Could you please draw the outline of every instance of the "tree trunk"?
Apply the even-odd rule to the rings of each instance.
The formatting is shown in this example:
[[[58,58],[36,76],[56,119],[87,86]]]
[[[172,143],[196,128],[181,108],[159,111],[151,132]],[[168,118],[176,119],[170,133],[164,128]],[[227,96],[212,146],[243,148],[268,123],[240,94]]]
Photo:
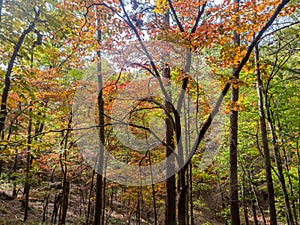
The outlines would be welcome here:
[[[180,171],[180,182],[179,180],[180,186],[180,193],[178,203],[178,224],[181,225],[186,225],[186,214],[187,202],[186,200],[188,188],[187,183],[186,185],[185,174],[186,170],[184,169],[185,167],[181,170]]]
[[[295,199],[296,199],[295,197],[293,184],[291,178],[291,176],[288,172],[287,175],[290,191],[292,202],[292,206],[293,210],[294,218],[295,219],[294,224],[298,224],[297,214],[296,210],[297,210]],[[283,145],[283,151],[285,166],[286,171],[290,170],[289,169],[289,165],[287,153],[285,148]],[[279,132],[282,133],[281,125],[279,116],[277,116],[277,117]],[[281,137],[281,142],[284,143],[284,141]]]
[[[231,220],[231,224],[234,225],[239,225],[240,223],[239,210],[238,189],[238,180],[237,159],[237,151],[238,119],[238,111],[233,111],[232,109],[230,117],[230,200]],[[238,88],[233,87],[232,90],[231,100],[235,102],[238,100]]]
[[[230,113],[230,200],[231,222],[232,225],[240,225],[239,205],[238,192],[238,169],[237,165],[238,137],[238,110],[234,107]],[[239,90],[238,86],[232,85],[231,100],[233,102],[234,106],[238,100],[239,96]],[[235,46],[240,46],[240,38],[236,31],[233,31],[234,41]],[[233,75],[234,73],[237,80],[239,77],[239,73],[236,73],[237,68],[235,65],[233,68]],[[236,13],[239,9],[239,0],[233,0],[236,7]],[[235,22],[238,23],[238,21]]]
[[[63,184],[62,197],[61,209],[59,225],[60,224],[62,225],[66,223],[66,219],[68,206],[68,201],[70,189],[70,182],[66,179],[68,178],[64,178]]]
[[[13,171],[14,175],[12,177],[13,184],[13,188],[12,197],[15,199],[17,196],[17,185],[15,181],[16,180],[16,176],[15,173],[17,172],[18,156],[18,151],[16,145],[15,147],[15,155],[14,160]]]
[[[98,158],[96,164],[96,174],[97,172],[96,181],[96,198],[94,216],[94,225],[100,225],[102,219],[104,222],[104,218],[101,218],[103,205],[103,180],[104,148],[105,136],[104,131],[104,103],[102,89],[102,74],[101,54],[100,50],[97,51],[98,59],[97,69],[98,75],[98,108],[99,130],[99,151]],[[97,34],[97,40],[100,46],[101,42],[101,31],[99,27],[98,27]],[[101,26],[100,25],[100,20],[101,19],[97,18],[97,26]]]
[[[45,205],[43,207],[43,217],[42,222],[46,222],[47,215],[46,217],[48,206],[50,194],[47,193],[44,199]]]
[[[292,214],[292,211],[290,205],[289,198],[286,186],[285,179],[283,172],[283,170],[281,158],[277,141],[277,137],[275,132],[273,120],[272,121],[270,109],[268,102],[268,90],[264,91],[265,97],[265,105],[267,118],[270,129],[272,141],[274,152],[275,163],[278,171],[278,175],[281,187],[283,194],[285,205],[286,216],[287,224],[290,225],[295,225]]]
[[[95,171],[93,169],[92,175],[90,187],[88,195],[88,204],[87,213],[86,217],[87,217],[86,221],[86,225],[89,225],[91,220],[91,215],[90,217],[91,211],[91,201],[92,195],[94,184]]]
[[[192,168],[192,164],[190,161],[189,166],[189,172],[190,170],[189,175],[190,176],[189,183],[189,191],[190,197],[189,201],[190,205],[190,224],[193,225],[194,225],[194,218],[193,207],[194,209],[193,202],[193,183],[192,174],[193,170]]]
[[[245,173],[243,173],[242,184],[242,191],[243,205],[244,215],[245,221],[245,225],[249,225],[248,209],[248,196],[246,196],[247,188],[246,190],[245,183],[246,185],[245,180]]]
[[[151,157],[151,153],[150,151],[148,155],[149,159],[151,174],[151,178],[152,182],[151,186],[152,190],[153,206],[154,216],[154,225],[157,225],[158,224],[157,211],[156,201],[155,190],[155,184],[153,183],[152,168]]]
[[[260,119],[260,125],[262,142],[263,144],[264,160],[266,175],[267,186],[268,192],[268,196],[270,215],[270,225],[277,225],[276,211],[275,204],[274,190],[272,176],[271,169],[271,165],[270,152],[268,142],[266,123],[265,112],[264,112],[262,88],[262,82],[260,73],[259,54],[258,46],[256,46],[256,61],[257,79],[257,83],[258,103]]]
[[[8,94],[10,89],[11,79],[11,75],[15,60],[16,60],[19,51],[21,47],[26,36],[34,29],[37,18],[38,19],[40,12],[38,11],[34,20],[28,27],[27,29],[23,31],[17,43],[14,48],[13,54],[9,62],[7,70],[5,76],[5,80],[1,103],[0,114],[0,133],[1,135],[3,131],[5,126],[5,122],[7,114],[7,104]]]
[[[257,217],[256,209],[255,206],[254,201],[251,201],[251,205],[254,222],[254,225],[259,225]]]
[[[294,189],[291,177],[291,176],[289,173],[287,174],[289,186],[292,201],[292,205],[291,208],[292,206],[295,221],[293,222],[296,224],[298,224],[297,213],[297,208],[295,200],[296,198],[295,199]],[[289,165],[287,156],[286,151],[284,146],[283,148],[285,164],[286,171],[290,170],[289,169]]]
[[[62,194],[62,199],[60,211],[59,224],[61,224],[61,225],[66,223],[66,219],[68,206],[69,197],[70,187],[70,183],[68,180],[67,173],[68,175],[67,159],[68,151],[69,151],[68,147],[69,135],[71,128],[72,121],[72,117],[73,115],[71,110],[69,117],[68,123],[67,130],[65,137],[63,137],[64,143],[63,147],[64,151],[63,158],[64,156],[64,160],[62,161],[61,159],[61,165],[63,174],[63,178],[62,189],[63,187]]]
[[[32,119],[30,115],[30,117],[28,127],[27,146],[27,150],[26,169],[26,178],[24,188],[25,199],[24,206],[25,207],[24,214],[24,221],[26,221],[28,217],[29,203],[29,194],[31,178],[30,174],[31,160],[31,141],[32,141],[31,137],[32,123]],[[30,107],[29,112],[33,111],[32,110]]]
[[[54,224],[56,224],[56,221],[59,209],[61,205],[62,197],[62,193],[60,193],[55,196],[53,209],[51,221]]]
[[[171,155],[173,152],[175,147],[174,142],[174,136],[173,138],[174,130],[172,124],[172,120],[173,119],[168,116],[172,111],[172,103],[166,100],[165,101],[165,105],[166,115],[165,123],[166,131],[166,155],[167,169],[166,174],[168,178],[167,177],[166,184],[166,203],[165,224],[168,225],[176,225],[176,183],[175,174],[171,175],[175,170],[175,159],[176,158]],[[170,68],[166,65],[163,72],[163,77],[169,79],[170,79]]]
[[[185,165],[181,165],[183,166],[179,172],[179,176],[178,187],[179,192],[178,207],[178,221],[179,225],[185,225],[189,222],[187,221],[188,205],[187,197],[188,193],[188,181],[186,181],[186,173],[188,170],[190,162],[189,162]],[[176,132],[178,148],[178,155],[180,159],[184,162],[183,147],[182,142],[181,129],[180,118],[178,115],[178,121],[176,121],[176,129],[180,132]],[[181,95],[178,101],[177,112],[179,116],[181,113],[182,104],[183,106],[185,104],[184,100],[184,96],[185,92],[188,82],[188,78],[184,78],[183,81]],[[186,61],[185,65],[184,72],[187,73],[190,71],[192,56],[191,50],[187,48],[186,57]],[[188,148],[187,144],[186,146],[186,150]],[[188,131],[184,134],[187,135]],[[187,175],[187,179],[189,178]],[[187,126],[187,124],[184,125]]]

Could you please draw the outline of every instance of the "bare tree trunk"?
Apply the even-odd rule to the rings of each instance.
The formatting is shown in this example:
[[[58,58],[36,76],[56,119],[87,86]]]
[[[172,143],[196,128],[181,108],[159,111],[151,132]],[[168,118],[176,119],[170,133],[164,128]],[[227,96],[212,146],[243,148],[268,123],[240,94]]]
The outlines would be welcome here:
[[[252,194],[254,195],[255,200],[252,200],[251,202],[253,213],[254,218],[255,222],[255,225],[258,225],[257,215],[255,205],[255,201],[256,203],[258,208],[262,216],[264,223],[262,224],[266,225],[266,221],[264,212],[262,208],[258,197],[257,192],[253,183],[251,176],[247,170],[243,167],[244,174],[246,174],[248,179],[248,181],[250,185]]]
[[[46,195],[44,199],[45,205],[43,207],[43,217],[42,222],[46,222],[47,215],[46,217],[48,206],[50,194],[48,193],[46,193]]]
[[[295,225],[292,214],[292,211],[290,205],[289,198],[286,186],[285,179],[283,172],[283,170],[280,152],[277,141],[277,137],[275,132],[273,120],[272,121],[270,109],[268,101],[268,90],[264,91],[265,97],[265,105],[267,118],[271,133],[273,149],[274,149],[274,154],[275,162],[278,172],[279,179],[284,198],[287,224],[290,225]]]
[[[105,218],[101,218],[103,207],[103,176],[104,152],[105,133],[104,128],[104,104],[102,86],[102,74],[101,54],[100,50],[97,51],[98,59],[97,69],[98,75],[98,107],[99,129],[99,152],[96,164],[96,170],[97,174],[96,179],[96,198],[94,216],[94,225],[100,225],[102,220]],[[98,40],[99,46],[101,43],[101,31],[99,27],[100,27],[100,20],[101,19],[97,18],[97,42]],[[97,16],[98,17],[98,13],[97,11]]]
[[[25,199],[24,206],[25,207],[24,214],[24,221],[26,221],[28,217],[29,203],[29,195],[31,178],[30,174],[31,160],[31,144],[32,140],[31,137],[32,123],[32,119],[30,115],[30,117],[28,127],[27,146],[27,150],[26,169],[26,178],[24,188]],[[29,112],[33,111],[32,110],[30,107]]]
[[[136,216],[138,224],[139,225],[141,224],[141,203],[142,205],[141,197],[142,193],[141,192],[141,187],[143,186],[139,186],[138,189],[138,200],[137,205]]]
[[[190,162],[189,166],[190,174],[189,172],[190,177],[189,181],[190,185],[189,184],[190,197],[189,201],[190,207],[190,224],[193,225],[194,225],[194,215],[193,211],[194,207],[193,202],[193,182],[192,175],[193,171],[192,167],[192,163]]]
[[[254,201],[251,201],[252,214],[253,214],[254,221],[254,225],[259,225],[257,217],[256,209],[255,206]]]
[[[260,117],[260,123],[261,135],[262,139],[264,156],[264,160],[266,175],[268,193],[268,197],[270,214],[270,225],[277,225],[277,218],[275,204],[274,190],[271,169],[271,165],[270,152],[268,142],[266,123],[263,100],[262,82],[260,73],[259,54],[258,46],[255,47],[256,51],[256,59],[257,81],[258,104]]]
[[[91,220],[90,216],[91,212],[91,200],[92,192],[94,184],[94,180],[95,172],[93,169],[91,182],[90,189],[88,195],[88,205],[87,214],[86,225],[89,225]]]
[[[187,219],[188,210],[187,212],[188,206],[187,202],[188,203],[187,199],[188,193],[188,183],[186,180],[186,173],[188,170],[188,166],[190,162],[188,163],[182,167],[178,174],[179,174],[178,187],[179,192],[178,207],[178,221],[179,225],[185,225],[188,223]],[[184,161],[183,150],[181,132],[180,117],[176,123],[177,128],[175,129],[179,130],[176,132],[178,148],[178,155],[181,160],[182,158],[182,162]],[[180,115],[181,110],[181,106],[185,104],[184,99],[184,92],[188,83],[188,79],[184,78],[182,86],[182,92],[177,106],[178,114]],[[191,58],[192,54],[190,49],[187,49],[186,56],[186,63],[185,65],[184,72],[187,73],[190,71],[191,63]],[[186,150],[187,148],[189,146],[186,146]]]
[[[61,205],[62,199],[62,193],[60,193],[55,196],[53,209],[51,221],[54,225],[56,222],[57,217],[59,209]]]
[[[298,224],[297,214],[296,209],[297,209],[295,199],[294,189],[290,174],[288,172],[287,175],[289,186],[290,191],[291,195],[292,203],[293,212],[295,220],[294,223],[297,224]],[[283,151],[285,166],[286,171],[290,170],[289,169],[289,165],[287,153],[285,148],[284,146],[282,147]],[[279,132],[282,133],[281,125],[279,116],[277,116],[277,120],[278,124]],[[282,138],[281,139],[282,143],[284,142]]]
[[[60,223],[61,225],[66,223],[66,219],[68,206],[68,202],[70,189],[70,182],[66,179],[68,178],[64,178],[63,184],[62,197],[61,209],[59,225]]]
[[[67,157],[69,149],[68,148],[69,134],[71,129],[72,119],[72,112],[71,110],[69,117],[68,125],[67,128],[68,128],[66,134],[63,138],[63,140],[62,145],[64,143],[63,147],[64,151],[63,156],[64,158],[63,163],[61,159],[61,165],[63,174],[62,193],[62,200],[61,204],[60,213],[59,224],[64,224],[66,223],[66,219],[68,206],[69,197],[70,187],[70,183],[67,177],[68,170],[67,163]]]
[[[151,159],[151,153],[150,150],[148,154],[150,166],[151,176],[152,185],[151,183],[152,191],[153,204],[154,216],[154,225],[157,225],[158,224],[157,211],[156,201],[155,192],[155,184],[153,182],[152,166]]]
[[[243,208],[245,221],[245,225],[249,225],[248,209],[248,197],[246,196],[247,190],[245,186],[246,185],[245,180],[245,173],[243,173],[242,184],[242,192],[243,204]]]
[[[104,225],[105,221],[104,219],[105,217],[105,212],[106,196],[106,190],[105,192],[106,188],[106,181],[107,183],[106,178],[104,173],[103,184],[103,201],[102,214],[102,218],[101,225]]]
[[[238,109],[232,109],[230,113],[230,200],[231,222],[232,225],[240,225],[239,205],[238,190],[238,167],[237,162],[238,140]],[[238,86],[232,85],[231,100],[235,105],[238,100],[239,96],[239,90]],[[240,38],[237,32],[233,31],[234,40],[233,41],[236,47],[240,45]],[[234,0],[235,8],[237,13],[239,9],[239,0]],[[233,75],[234,73],[237,80],[239,77],[239,73],[236,73],[237,68],[234,65],[233,70]],[[235,22],[238,23],[238,21]]]
[[[186,170],[185,168],[189,168],[185,166],[183,169],[180,170],[180,182],[179,180],[180,188],[180,193],[178,203],[178,221],[179,225],[186,225],[186,214],[187,200],[186,202],[187,193],[188,185],[187,187],[185,176]]]
[[[18,151],[16,145],[15,148],[15,155],[14,160],[13,171],[14,175],[12,176],[12,180],[15,181],[16,177],[15,172],[16,174],[17,169],[18,159]],[[12,197],[15,199],[17,196],[17,189],[16,191],[17,186],[16,182],[12,182],[15,184],[13,184],[13,188]]]
[[[167,169],[166,173],[167,177],[169,177],[166,182],[166,207],[165,224],[168,225],[176,225],[176,182],[175,175],[168,176],[171,174],[175,171],[175,159],[176,158],[171,155],[173,152],[175,147],[173,133],[174,135],[174,130],[172,124],[172,118],[169,117],[170,114],[172,111],[172,103],[166,100],[165,101],[165,108],[167,114],[169,114],[169,115],[166,115],[165,123],[166,127],[166,153]],[[170,68],[166,65],[163,72],[163,77],[168,79],[172,78],[170,76]]]
[[[189,177],[187,174],[188,169],[191,162],[190,161],[185,164],[187,165],[181,165],[183,166],[179,172],[178,188],[179,192],[178,209],[178,221],[179,225],[185,225],[189,223],[188,210],[188,205]],[[181,160],[182,158],[182,164],[184,160],[183,151],[181,132],[180,117],[178,116],[178,121],[176,121],[176,136],[178,151],[178,155]],[[187,77],[182,80],[182,88],[180,96],[178,101],[177,110],[179,116],[181,112],[181,108],[184,103],[184,97],[188,82],[188,78]],[[198,26],[200,20],[204,13],[205,8],[207,3],[203,3],[205,4],[198,8],[198,12],[196,20],[194,25],[191,31],[191,34],[195,33]],[[190,71],[192,60],[192,51],[189,47],[186,51],[186,60],[185,64],[184,73],[189,73]],[[185,32],[179,21],[178,22],[179,28],[181,32]],[[186,150],[191,147],[189,142],[189,145],[186,145]],[[192,219],[191,217],[191,223],[193,223]],[[174,16],[176,14],[173,12]],[[192,204],[191,209],[192,211]],[[187,131],[186,134],[187,137]],[[170,1],[169,2],[171,5]]]
[[[238,189],[238,180],[237,159],[237,153],[238,123],[238,111],[233,111],[232,109],[230,116],[230,170],[230,203],[231,217],[231,221],[232,225],[239,225],[240,223],[239,210]],[[233,87],[232,90],[232,101],[236,102],[238,99],[238,88]]]

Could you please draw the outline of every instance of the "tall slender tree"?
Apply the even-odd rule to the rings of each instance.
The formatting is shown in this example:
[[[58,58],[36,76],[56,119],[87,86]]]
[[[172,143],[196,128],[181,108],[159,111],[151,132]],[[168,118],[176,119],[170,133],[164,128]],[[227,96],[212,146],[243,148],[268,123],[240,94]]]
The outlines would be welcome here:
[[[0,135],[1,135],[4,129],[7,115],[7,106],[8,96],[11,84],[11,75],[13,70],[14,64],[17,58],[18,54],[27,35],[34,30],[35,27],[40,18],[40,10],[38,9],[34,9],[35,15],[33,20],[28,26],[21,34],[14,48],[14,50],[9,62],[8,65],[5,76],[5,84],[2,95],[0,113]]]
[[[99,49],[97,52],[98,61],[97,66],[98,92],[98,109],[99,131],[99,151],[97,155],[96,170],[97,173],[96,178],[96,198],[94,216],[94,225],[104,224],[104,218],[101,218],[102,212],[104,206],[103,201],[103,179],[104,157],[104,147],[105,141],[104,118],[104,105],[103,92],[102,69],[101,56],[101,52]],[[100,25],[100,17],[99,12],[96,8],[97,24],[97,40],[100,47],[101,45],[102,35]]]
[[[165,102],[165,111],[167,115],[166,116],[165,122],[166,130],[166,149],[167,165],[167,169],[166,174],[168,178],[167,177],[166,184],[166,201],[165,220],[165,224],[175,225],[177,224],[176,219],[176,179],[175,174],[171,175],[175,169],[175,158],[173,153],[175,148],[174,137],[174,131],[172,123],[172,118],[170,117],[172,110],[172,102],[169,101],[171,100],[166,99]],[[167,79],[170,79],[171,77],[170,73],[170,69],[168,65],[166,65],[163,72],[163,77]]]
[[[230,200],[231,222],[232,225],[239,225],[240,223],[239,207],[238,190],[238,167],[237,163],[238,147],[238,111],[237,107],[232,107],[230,114],[230,172]],[[239,74],[237,71],[238,67],[233,65],[233,71],[234,79],[236,80],[237,84],[234,83],[232,86],[231,98],[232,104],[237,104],[239,96],[239,89],[238,84]],[[240,37],[238,33],[234,29],[233,33],[233,37],[234,47],[240,46]],[[234,0],[235,13],[238,13],[240,1],[238,0]],[[237,18],[235,21],[235,26],[238,26],[239,21]]]
[[[258,101],[260,120],[260,126],[263,148],[264,156],[264,160],[266,176],[267,186],[268,192],[268,196],[270,215],[270,224],[272,225],[276,225],[277,223],[277,217],[275,203],[274,187],[273,182],[271,167],[270,149],[269,148],[267,133],[266,118],[264,109],[263,96],[263,89],[260,70],[259,57],[259,50],[257,44],[255,48],[256,62],[257,84]]]

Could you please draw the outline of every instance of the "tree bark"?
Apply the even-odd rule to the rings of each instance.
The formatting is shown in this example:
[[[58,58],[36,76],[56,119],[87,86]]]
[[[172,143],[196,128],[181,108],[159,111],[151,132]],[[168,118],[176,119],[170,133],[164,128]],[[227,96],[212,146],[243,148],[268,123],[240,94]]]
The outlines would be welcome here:
[[[186,181],[186,173],[188,170],[188,165],[192,162],[188,163],[182,167],[178,174],[179,174],[178,189],[179,189],[178,210],[178,221],[179,225],[185,225],[188,223],[187,218],[187,213],[188,203],[187,199],[188,189],[188,181]],[[184,162],[183,149],[182,142],[181,129],[180,120],[180,116],[179,118],[178,116],[179,120],[176,124],[177,128],[175,128],[181,131],[176,133],[177,137],[177,142],[179,146],[179,149],[182,149],[178,153],[179,158]],[[179,116],[181,113],[181,106],[184,105],[184,96],[186,88],[188,83],[188,79],[184,78],[182,86],[182,91],[181,96],[179,100],[177,110]],[[185,73],[188,73],[190,71],[192,56],[191,50],[187,48],[186,57],[186,62],[184,70]],[[186,134],[187,136],[187,131]]]
[[[69,181],[67,176],[68,172],[67,161],[67,157],[69,149],[68,148],[69,135],[70,133],[73,116],[72,112],[71,110],[69,117],[67,128],[68,128],[66,134],[63,138],[62,144],[65,144],[62,146],[64,150],[63,156],[64,158],[63,162],[61,159],[61,166],[63,174],[62,193],[62,199],[60,211],[59,220],[59,224],[62,225],[66,223],[66,219],[68,207],[69,198],[70,186],[70,181]]]
[[[246,186],[245,177],[245,173],[243,173],[242,184],[242,193],[243,203],[244,217],[245,221],[245,225],[249,225],[248,207],[248,196],[246,196],[247,189]]]
[[[99,130],[99,151],[98,158],[96,164],[96,170],[97,174],[96,179],[96,198],[94,216],[94,225],[100,225],[102,219],[103,222],[105,218],[101,218],[103,207],[103,182],[104,152],[105,133],[104,126],[104,103],[102,85],[102,74],[101,54],[100,49],[98,52],[97,50],[98,60],[99,60],[97,64],[98,80],[98,108]],[[99,27],[98,27],[97,32],[97,40],[100,46],[101,42],[101,31]],[[97,18],[97,26],[101,26],[100,25],[100,20],[101,19]]]
[[[295,203],[296,198],[294,193],[294,189],[291,177],[292,176],[288,173],[287,175],[289,186],[291,197],[292,202],[292,206],[291,206],[293,210],[294,219],[294,223],[297,224],[298,224],[297,213],[296,209],[297,211],[296,201]],[[284,146],[283,147],[283,152],[284,156],[285,166],[286,171],[290,170],[289,169],[289,164],[286,150]],[[281,133],[281,125],[278,117],[278,126]],[[282,140],[281,138],[282,143],[284,142],[283,138]]]
[[[267,186],[268,192],[268,196],[270,215],[270,225],[277,225],[277,218],[275,204],[275,200],[273,182],[271,170],[271,165],[270,152],[268,142],[266,123],[266,119],[264,110],[262,84],[261,75],[260,73],[259,54],[258,46],[255,47],[256,51],[255,53],[256,57],[257,83],[258,103],[260,119],[261,138],[262,138],[264,156],[264,160],[266,175]]]
[[[254,221],[254,225],[259,225],[257,217],[255,205],[253,200],[251,203],[252,212]]]
[[[90,217],[91,211],[91,205],[92,191],[94,186],[94,182],[95,172],[93,169],[92,175],[90,187],[89,192],[87,195],[88,195],[88,203],[87,210],[86,221],[86,225],[89,225],[91,220],[91,215]]]
[[[66,176],[63,181],[62,199],[61,208],[60,219],[59,224],[64,225],[62,224],[66,224],[66,220],[68,205],[69,196],[70,188],[70,183],[67,179]]]
[[[151,183],[152,193],[153,204],[154,218],[154,225],[157,225],[158,224],[157,211],[156,197],[155,194],[155,184],[153,182],[152,167],[151,158],[151,154],[149,151],[148,157],[150,165],[151,175],[152,185]]]
[[[166,100],[165,101],[165,105],[166,115],[165,123],[166,131],[166,153],[167,169],[166,174],[168,178],[167,177],[166,184],[166,207],[165,224],[168,225],[176,225],[176,183],[175,174],[171,175],[175,170],[175,157],[171,155],[173,152],[175,147],[173,133],[174,135],[174,131],[172,123],[172,118],[169,117],[170,113],[172,113],[172,103]],[[169,66],[166,65],[163,72],[163,77],[169,79],[171,78],[170,74],[170,70]]]
[[[24,206],[25,207],[24,214],[24,220],[25,222],[28,218],[29,204],[29,196],[31,177],[30,173],[31,163],[31,145],[32,141],[31,136],[32,124],[32,120],[31,115],[30,115],[29,124],[28,123],[27,149],[26,169],[26,178],[24,188],[25,199]],[[31,107],[29,110],[30,114],[31,113],[32,111]]]
[[[8,94],[10,89],[11,81],[10,82],[12,70],[19,51],[21,47],[26,36],[34,29],[35,25],[36,22],[39,16],[40,12],[38,11],[36,14],[34,21],[29,25],[27,29],[23,31],[17,43],[14,48],[13,54],[9,62],[7,70],[5,76],[5,82],[3,91],[2,96],[0,112],[0,133],[1,135],[3,131],[5,126],[5,122],[7,115],[7,104]]]
[[[283,194],[285,205],[286,216],[287,224],[290,225],[295,225],[293,217],[289,198],[284,175],[283,170],[282,162],[280,152],[277,141],[277,136],[275,132],[273,120],[272,121],[270,109],[268,101],[268,89],[264,92],[265,96],[265,104],[267,120],[269,125],[270,131],[271,132],[272,144],[274,152],[275,163],[277,168],[278,173],[278,177],[280,182],[281,189]]]
[[[234,105],[234,109],[231,109],[230,116],[230,200],[231,222],[232,225],[240,225],[239,205],[238,190],[238,167],[237,162],[238,140],[238,109],[236,109],[235,105],[238,100],[239,96],[239,90],[238,86],[232,85],[231,100]],[[233,30],[233,35],[234,39],[233,41],[235,46],[240,46],[240,38],[237,32]],[[236,73],[237,68],[235,65],[233,68],[233,72],[235,79],[239,79],[239,73]],[[239,0],[234,0],[235,8],[237,13],[239,9]],[[238,21],[235,22],[238,23]]]

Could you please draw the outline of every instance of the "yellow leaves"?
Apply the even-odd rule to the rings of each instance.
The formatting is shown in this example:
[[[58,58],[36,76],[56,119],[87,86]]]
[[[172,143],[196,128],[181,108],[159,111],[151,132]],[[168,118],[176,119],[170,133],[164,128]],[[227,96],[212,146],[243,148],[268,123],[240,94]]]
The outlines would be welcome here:
[[[166,0],[156,0],[155,3],[155,7],[154,11],[153,9],[154,13],[159,14],[166,14],[167,10],[168,12],[169,6],[168,1]]]
[[[231,17],[233,21],[235,21],[239,19],[238,15],[237,14],[233,14]]]
[[[245,97],[244,93],[236,102],[232,101],[229,101],[226,106],[225,111],[225,113],[229,113],[231,111],[237,111],[246,110],[246,107],[244,103]]]
[[[270,18],[276,8],[281,1],[279,0],[266,0],[264,1],[244,1],[240,2],[240,8],[238,12],[236,10],[236,5],[233,4],[232,1],[225,1],[223,7],[222,11],[220,11],[219,15],[221,19],[223,25],[222,29],[225,33],[220,33],[221,36],[228,34],[233,32],[231,31],[236,31],[240,35],[241,39],[241,43],[247,42],[249,43],[253,37],[254,33],[258,33],[264,25]],[[291,12],[295,11],[295,7],[288,5],[282,12]]]
[[[213,59],[210,59],[210,61],[218,61],[221,63],[218,63],[218,67],[227,68],[230,66],[235,65],[233,66],[238,66],[241,61],[246,54],[247,50],[247,46],[245,45],[238,46],[231,43],[225,43],[223,42],[222,48],[218,57]]]
[[[229,82],[236,90],[239,86],[239,81],[241,80],[237,79],[231,79]]]

